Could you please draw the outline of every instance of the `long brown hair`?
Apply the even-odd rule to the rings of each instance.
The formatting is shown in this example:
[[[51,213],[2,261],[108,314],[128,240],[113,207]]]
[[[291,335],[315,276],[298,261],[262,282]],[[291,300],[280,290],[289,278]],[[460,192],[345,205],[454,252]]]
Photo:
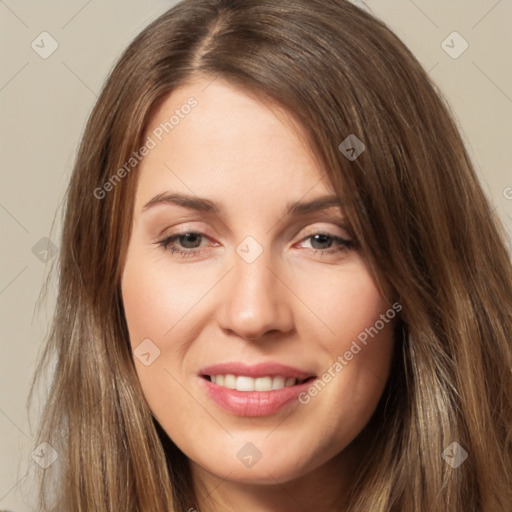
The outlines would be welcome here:
[[[505,512],[512,502],[512,354],[512,270],[502,228],[481,189],[447,105],[413,55],[385,25],[345,0],[185,0],[152,22],[128,47],[111,73],[86,126],[66,198],[60,255],[57,305],[50,335],[37,373],[40,377],[53,359],[55,369],[38,439],[50,443],[59,455],[58,462],[43,471],[40,510],[184,512],[197,504],[186,458],[154,421],[138,381],[132,359],[119,285],[130,232],[137,173],[134,168],[100,199],[94,195],[143,144],[144,130],[154,110],[171,91],[198,76],[220,77],[289,111],[303,127],[310,146],[340,198],[363,253],[378,283],[391,290],[402,306],[393,371],[370,425],[377,431],[364,462],[358,468],[348,510],[417,512],[438,510]],[[457,469],[450,466],[440,455],[454,441],[469,455]],[[351,160],[338,146],[351,134],[366,145],[359,157]]]

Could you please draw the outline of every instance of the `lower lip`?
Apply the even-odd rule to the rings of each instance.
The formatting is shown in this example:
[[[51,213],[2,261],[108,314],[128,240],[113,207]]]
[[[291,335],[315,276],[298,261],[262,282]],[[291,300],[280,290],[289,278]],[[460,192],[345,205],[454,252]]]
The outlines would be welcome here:
[[[265,416],[273,414],[283,409],[297,398],[300,393],[306,391],[311,385],[314,379],[309,380],[300,384],[283,388],[278,390],[264,391],[250,391],[244,392],[217,385],[200,376],[200,378],[208,395],[223,409],[233,414],[240,416]]]

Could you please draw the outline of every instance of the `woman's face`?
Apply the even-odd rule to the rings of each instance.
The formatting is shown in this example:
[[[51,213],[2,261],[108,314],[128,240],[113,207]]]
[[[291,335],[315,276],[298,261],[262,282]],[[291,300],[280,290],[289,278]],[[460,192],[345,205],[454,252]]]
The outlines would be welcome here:
[[[239,482],[266,483],[285,482],[342,461],[343,452],[365,425],[374,411],[388,376],[393,345],[394,308],[383,299],[347,228],[342,207],[290,118],[276,107],[270,107],[218,78],[210,84],[199,80],[174,91],[158,109],[146,132],[146,154],[139,166],[132,233],[122,278],[122,295],[136,369],[151,411],[168,435],[188,457],[196,471]]]

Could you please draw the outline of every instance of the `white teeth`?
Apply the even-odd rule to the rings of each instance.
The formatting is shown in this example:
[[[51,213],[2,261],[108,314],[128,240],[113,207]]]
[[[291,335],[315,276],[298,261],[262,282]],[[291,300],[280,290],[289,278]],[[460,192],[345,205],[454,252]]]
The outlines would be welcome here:
[[[272,390],[273,380],[271,377],[262,377],[254,379],[254,390],[257,391],[268,391]]]
[[[285,387],[285,377],[277,376],[273,378],[272,383],[272,389],[280,389],[284,387]]]
[[[254,387],[255,381],[254,379],[250,377],[238,376],[236,380],[236,389],[239,391],[254,391]]]
[[[231,389],[235,389],[236,387],[236,378],[234,375],[230,374],[224,376],[224,382],[223,387],[225,387]]]
[[[269,376],[254,378],[247,376],[236,376],[232,374],[228,374],[226,375],[214,375],[210,376],[211,382],[217,385],[231,389],[235,389],[239,391],[259,391],[264,392],[266,391],[277,390],[295,385],[298,379],[291,377],[286,378],[282,376],[277,376],[273,377]]]

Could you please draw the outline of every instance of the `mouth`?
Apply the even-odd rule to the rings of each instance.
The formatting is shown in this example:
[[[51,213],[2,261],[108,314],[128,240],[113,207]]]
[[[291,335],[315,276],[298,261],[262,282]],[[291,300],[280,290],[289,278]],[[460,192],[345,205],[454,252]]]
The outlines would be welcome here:
[[[277,363],[262,363],[254,365],[247,365],[242,363],[233,362],[214,365],[203,369],[198,374],[200,385],[208,397],[224,411],[239,416],[266,416],[271,415],[291,406],[297,399],[301,392],[306,391],[317,377],[313,373]]]
[[[209,375],[200,375],[204,379],[218,386],[229,389],[245,392],[266,392],[280,390],[286,387],[291,387],[315,380],[315,376],[310,376],[305,378],[287,377],[283,375],[270,375],[258,377],[253,377],[246,375],[223,374]]]

